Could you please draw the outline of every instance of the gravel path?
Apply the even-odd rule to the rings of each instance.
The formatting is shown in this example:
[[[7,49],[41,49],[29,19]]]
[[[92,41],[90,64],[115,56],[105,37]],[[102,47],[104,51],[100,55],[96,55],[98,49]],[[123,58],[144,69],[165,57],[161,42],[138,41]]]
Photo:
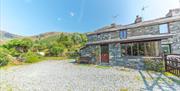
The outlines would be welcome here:
[[[180,90],[180,79],[176,77],[167,77],[163,75],[160,73],[141,71],[120,67],[103,68],[101,67],[74,64],[67,61],[46,61],[38,63],[29,65],[25,65],[8,68],[9,69],[0,70],[0,90],[3,91],[145,91],[143,90],[150,91],[176,91]]]

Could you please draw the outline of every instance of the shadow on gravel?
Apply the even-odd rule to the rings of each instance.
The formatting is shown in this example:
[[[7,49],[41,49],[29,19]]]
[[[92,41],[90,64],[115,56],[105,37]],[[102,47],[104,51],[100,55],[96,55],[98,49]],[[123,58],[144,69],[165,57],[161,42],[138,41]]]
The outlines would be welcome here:
[[[139,72],[139,73],[141,77],[142,78],[147,90],[149,91],[153,91],[153,88],[156,86],[158,86],[161,91],[167,91],[167,89],[163,88],[162,85],[163,84],[165,84],[167,88],[168,87],[170,89],[172,90],[170,91],[176,91],[176,89],[168,82],[170,81],[175,82],[172,80],[173,79],[166,76],[165,77],[167,78],[161,77],[164,76],[163,73],[154,73],[155,76],[153,77],[150,72],[147,72],[148,76],[153,80],[150,82],[147,81],[150,79],[146,78],[146,77],[140,69]],[[159,84],[160,82],[161,84]]]

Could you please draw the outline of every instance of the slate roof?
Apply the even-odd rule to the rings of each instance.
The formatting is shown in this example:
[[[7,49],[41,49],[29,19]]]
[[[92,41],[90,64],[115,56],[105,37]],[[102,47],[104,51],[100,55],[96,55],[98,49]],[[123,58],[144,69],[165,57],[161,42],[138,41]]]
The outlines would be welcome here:
[[[129,29],[134,28],[147,26],[161,24],[170,22],[179,21],[180,21],[180,16],[174,16],[170,17],[165,17],[152,20],[140,22],[141,23],[134,23],[126,25],[116,25],[116,27],[107,26],[97,30],[94,32],[88,33],[87,35],[99,34],[102,33],[116,31],[123,29]]]
[[[145,35],[137,36],[129,37],[126,39],[121,39],[119,38],[115,39],[105,40],[93,42],[89,42],[85,45],[103,44],[110,43],[117,43],[115,42],[123,43],[134,42],[149,41],[158,40],[167,39],[173,36],[175,34],[160,34],[158,35]]]

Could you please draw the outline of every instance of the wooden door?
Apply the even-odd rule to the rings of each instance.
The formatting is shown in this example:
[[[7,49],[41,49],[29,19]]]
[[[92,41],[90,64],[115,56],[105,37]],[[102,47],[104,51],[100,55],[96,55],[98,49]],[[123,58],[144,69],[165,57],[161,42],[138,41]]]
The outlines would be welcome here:
[[[108,44],[104,45],[101,45],[101,62],[104,62],[109,63],[109,49]]]

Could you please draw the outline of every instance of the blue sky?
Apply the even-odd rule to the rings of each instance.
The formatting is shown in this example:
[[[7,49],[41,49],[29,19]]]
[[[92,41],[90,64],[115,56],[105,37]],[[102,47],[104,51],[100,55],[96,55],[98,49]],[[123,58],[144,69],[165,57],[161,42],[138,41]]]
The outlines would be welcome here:
[[[165,16],[166,13],[168,13],[169,9],[177,8],[180,7],[180,5],[179,0],[0,0],[0,29],[3,30],[13,33],[23,35],[35,35],[41,33],[53,31],[66,32],[79,32],[83,33],[87,32],[91,32],[106,25],[108,25],[114,22],[118,24],[123,24],[121,25],[133,23],[136,15],[142,15],[144,18],[144,20],[148,20],[156,18]],[[142,12],[141,10],[143,6],[145,7],[145,11]],[[112,16],[119,16],[114,20],[113,20]]]

